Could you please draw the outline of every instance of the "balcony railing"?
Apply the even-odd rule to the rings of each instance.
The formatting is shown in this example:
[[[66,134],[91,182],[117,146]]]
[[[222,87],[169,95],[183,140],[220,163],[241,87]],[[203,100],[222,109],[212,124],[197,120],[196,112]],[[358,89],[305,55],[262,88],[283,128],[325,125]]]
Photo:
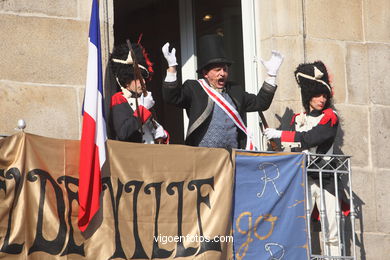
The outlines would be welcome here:
[[[351,166],[350,156],[338,155],[307,154],[306,197],[307,204],[306,211],[309,235],[309,247],[311,259],[356,259],[355,236],[355,224],[356,215],[353,202]],[[311,198],[317,194],[316,201],[321,227],[320,243],[321,251],[321,255],[313,254],[313,248],[311,231],[312,229],[311,224],[312,210],[314,202]],[[349,214],[343,214],[343,205],[347,207]],[[347,220],[349,220],[350,225],[346,226]],[[350,246],[347,247],[347,241]],[[343,188],[343,183],[346,183]]]

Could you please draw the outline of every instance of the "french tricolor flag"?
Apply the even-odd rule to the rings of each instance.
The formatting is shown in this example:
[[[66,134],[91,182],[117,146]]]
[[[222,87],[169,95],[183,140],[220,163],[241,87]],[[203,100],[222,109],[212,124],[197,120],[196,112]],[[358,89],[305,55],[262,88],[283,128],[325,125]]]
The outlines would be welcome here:
[[[89,42],[87,76],[84,100],[83,117],[82,134],[80,144],[79,181],[79,204],[78,223],[79,229],[83,232],[86,230],[91,220],[100,208],[101,179],[101,169],[106,160],[105,144],[107,139],[106,132],[106,126],[104,117],[103,106],[102,66],[101,57],[100,34],[99,11],[99,4],[98,0],[93,0],[89,32]]]

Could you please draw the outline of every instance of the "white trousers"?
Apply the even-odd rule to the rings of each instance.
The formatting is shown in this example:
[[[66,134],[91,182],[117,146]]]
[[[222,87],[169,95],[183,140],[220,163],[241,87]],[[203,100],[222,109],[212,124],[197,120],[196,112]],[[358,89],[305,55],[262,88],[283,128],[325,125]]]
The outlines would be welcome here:
[[[324,250],[323,254],[328,255],[329,252],[331,256],[340,256],[339,241],[337,224],[336,211],[336,199],[334,195],[324,189],[323,189],[325,217],[323,220],[320,214],[321,222],[321,227],[326,229],[321,231],[325,233],[326,243],[326,247]],[[309,202],[310,212],[312,212],[315,204],[316,204],[319,211],[321,210],[321,190],[319,185],[310,176],[308,177],[309,193],[312,196],[308,196]]]

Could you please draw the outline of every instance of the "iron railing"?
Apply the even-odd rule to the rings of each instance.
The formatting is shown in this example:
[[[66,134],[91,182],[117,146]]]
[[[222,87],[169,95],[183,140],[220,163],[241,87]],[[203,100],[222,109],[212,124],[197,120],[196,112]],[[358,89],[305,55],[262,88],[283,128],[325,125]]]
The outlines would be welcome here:
[[[307,159],[306,190],[306,207],[307,225],[310,255],[312,260],[333,259],[356,259],[355,226],[356,213],[354,207],[352,189],[352,181],[350,156],[340,155],[308,154]],[[313,254],[312,246],[311,224],[312,208],[310,204],[311,187],[314,183],[319,188],[320,194],[320,205],[317,204],[321,226],[321,234],[320,238],[321,244],[321,255]],[[330,235],[329,229],[326,224],[329,218],[329,214],[335,214],[337,233],[337,242],[330,246],[328,239]],[[334,187],[332,194],[334,196],[335,212],[330,212],[326,211],[325,193],[327,193],[324,183],[328,185],[333,183]],[[345,202],[349,204],[349,213],[347,217],[343,214],[341,204],[342,199],[347,200]],[[350,230],[346,229],[346,218],[350,219]],[[344,183],[348,182],[343,189],[338,188]],[[350,247],[346,248],[347,242],[350,243]],[[350,232],[350,237],[346,236],[347,232]],[[345,197],[342,192],[346,191]]]

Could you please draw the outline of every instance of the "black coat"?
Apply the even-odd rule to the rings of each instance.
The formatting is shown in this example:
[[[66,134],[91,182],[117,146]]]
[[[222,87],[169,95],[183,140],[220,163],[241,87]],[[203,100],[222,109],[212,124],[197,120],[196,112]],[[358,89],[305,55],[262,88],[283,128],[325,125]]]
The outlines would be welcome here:
[[[296,126],[300,123],[295,120],[299,114],[294,115],[291,124],[291,131],[294,135],[294,142],[298,142],[302,144],[300,149],[293,149],[293,151],[299,152],[314,147],[316,147],[315,153],[320,154],[326,154],[335,142],[339,121],[338,117],[334,110],[329,108],[321,111],[317,110],[312,110],[308,115],[308,117],[317,117],[324,115],[321,120],[311,129],[307,131],[296,131]],[[316,169],[324,167],[328,170],[335,169],[339,166],[337,160],[334,160],[330,163],[321,157],[317,157],[312,165],[317,165],[314,167],[309,167],[308,171],[308,175],[316,181],[319,187],[319,173],[314,171],[310,171],[310,168]],[[335,188],[333,174],[325,172],[322,172],[323,188],[332,194],[335,194]],[[338,182],[340,198],[344,201],[348,201],[342,187],[341,179]],[[283,134],[282,136],[282,142],[283,140]],[[328,166],[324,166],[328,163]]]
[[[318,117],[324,114],[322,120],[315,126],[311,129],[307,131],[296,131],[296,125],[299,124],[296,120],[296,116],[300,114],[296,114],[293,118],[291,124],[291,131],[295,132],[294,137],[294,142],[301,142],[301,150],[305,150],[313,147],[317,147],[315,153],[320,154],[326,154],[333,144],[335,140],[339,123],[337,115],[332,109],[329,108],[322,111],[317,110],[313,110],[307,115],[310,117]],[[283,135],[281,140],[283,142]]]
[[[142,143],[142,135],[139,130],[141,127],[141,123],[135,115],[134,111],[128,103],[127,99],[123,96],[122,92],[117,92],[111,99],[111,107],[110,120],[109,118],[112,134],[112,139],[123,141]]]
[[[189,118],[189,124],[185,143],[192,146],[198,146],[206,132],[211,119],[214,103],[208,96],[199,83],[195,80],[188,80],[184,82],[183,86],[180,86],[177,81],[173,82],[163,82],[163,97],[165,102],[172,104],[185,109]],[[242,87],[231,82],[226,83],[225,90],[234,102],[237,110],[246,125],[246,112],[264,111],[268,109],[272,101],[276,88],[265,82],[257,95],[245,92]],[[238,131],[238,140],[239,148],[245,148],[246,140],[246,136],[242,131]]]

